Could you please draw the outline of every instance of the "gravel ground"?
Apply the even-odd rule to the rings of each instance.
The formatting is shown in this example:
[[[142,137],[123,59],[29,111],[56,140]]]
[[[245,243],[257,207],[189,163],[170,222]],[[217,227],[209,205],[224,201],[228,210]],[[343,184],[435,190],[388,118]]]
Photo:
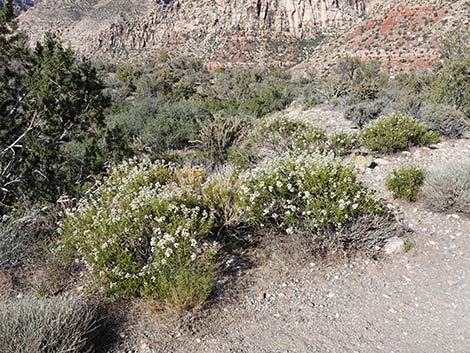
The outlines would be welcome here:
[[[411,204],[392,199],[384,186],[385,176],[397,165],[413,162],[425,167],[451,159],[470,158],[470,140],[445,141],[434,148],[421,148],[374,160],[377,164],[374,169],[362,168],[360,173],[366,183],[378,191],[414,232],[411,236],[412,246],[409,252],[391,256],[375,261],[358,256],[350,259],[320,259],[305,252],[299,239],[278,235],[267,236],[266,241],[251,254],[252,267],[240,271],[237,285],[216,296],[207,308],[197,314],[179,317],[157,314],[143,318],[136,327],[131,328],[140,337],[135,352],[182,352],[286,353],[291,352],[359,352],[416,353],[447,352],[470,353],[470,218],[461,215],[433,213],[421,203]],[[327,114],[324,109],[310,111],[311,117]],[[234,260],[231,266],[237,270],[238,262]],[[310,118],[304,113],[303,118]]]

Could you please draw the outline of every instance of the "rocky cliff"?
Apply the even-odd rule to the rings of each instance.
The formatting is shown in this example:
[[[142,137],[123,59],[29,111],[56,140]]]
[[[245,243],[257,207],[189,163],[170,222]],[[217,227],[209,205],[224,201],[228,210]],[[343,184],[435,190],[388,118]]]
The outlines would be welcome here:
[[[341,33],[350,28],[363,17],[371,0],[165,0],[43,0],[20,16],[20,24],[29,34],[33,43],[47,31],[58,32],[62,39],[80,52],[101,59],[150,61],[158,51],[166,50],[172,53],[198,56],[215,65],[228,62],[235,63],[239,62],[268,63],[272,65],[284,65],[298,62],[309,56],[320,42],[329,36]]]

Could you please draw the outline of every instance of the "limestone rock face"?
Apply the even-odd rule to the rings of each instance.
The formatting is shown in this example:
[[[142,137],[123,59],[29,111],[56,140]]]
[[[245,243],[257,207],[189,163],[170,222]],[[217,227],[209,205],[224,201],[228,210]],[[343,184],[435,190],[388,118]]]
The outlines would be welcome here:
[[[314,47],[324,35],[336,34],[350,27],[364,15],[371,0],[43,0],[20,16],[20,25],[30,36],[32,42],[41,38],[46,31],[58,32],[62,39],[81,53],[104,59],[125,60],[148,60],[161,49],[181,54],[194,54],[210,62],[277,62],[292,63],[303,59],[303,55]]]

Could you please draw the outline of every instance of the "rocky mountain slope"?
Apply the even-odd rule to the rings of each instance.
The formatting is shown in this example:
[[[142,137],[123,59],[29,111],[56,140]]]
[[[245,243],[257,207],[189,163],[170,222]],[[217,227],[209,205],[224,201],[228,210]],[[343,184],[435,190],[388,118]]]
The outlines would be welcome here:
[[[104,59],[112,58],[116,60],[145,60],[151,58],[161,49],[180,54],[194,54],[215,65],[230,62],[269,63],[273,65],[284,65],[299,62],[312,52],[316,45],[327,36],[342,33],[358,21],[364,15],[371,0],[202,0],[198,1],[190,0],[44,0],[20,16],[21,25],[29,34],[33,42],[38,39],[47,31],[60,33],[61,37],[81,53]]]
[[[294,70],[302,71],[314,67],[319,71],[328,69],[339,57],[349,55],[359,56],[364,60],[380,60],[384,68],[392,71],[409,68],[426,68],[439,58],[438,49],[440,40],[451,31],[460,29],[468,31],[470,27],[470,0],[453,0],[449,1],[437,0],[403,0],[399,1],[378,1],[369,9],[368,14],[362,21],[336,39],[320,45],[308,61],[295,67]]]
[[[438,58],[437,43],[444,33],[456,27],[469,25],[469,0],[396,0],[392,1],[376,0],[137,0],[17,0],[23,8],[35,5],[19,17],[21,26],[29,35],[32,43],[40,39],[47,30],[57,33],[79,53],[101,60],[152,62],[162,50],[174,55],[194,55],[203,59],[209,67],[245,63],[275,66],[287,66],[300,64],[293,69],[302,71],[312,66],[318,69],[327,69],[339,56],[358,55],[366,60],[381,59],[385,68],[398,69],[409,67],[425,67]]]

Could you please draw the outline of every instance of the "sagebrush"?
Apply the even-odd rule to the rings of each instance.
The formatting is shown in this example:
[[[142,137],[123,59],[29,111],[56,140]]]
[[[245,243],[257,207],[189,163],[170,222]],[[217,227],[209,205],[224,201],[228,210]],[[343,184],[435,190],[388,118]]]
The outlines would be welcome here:
[[[470,162],[465,160],[455,160],[433,166],[430,170],[426,177],[423,188],[423,197],[426,203],[433,209],[444,212],[458,212],[470,214]]]
[[[93,331],[97,326],[97,318],[96,305],[77,299],[67,299],[56,297],[47,299],[39,300],[31,298],[18,299],[0,303],[0,352],[17,353],[80,353],[92,351],[90,338]]]

